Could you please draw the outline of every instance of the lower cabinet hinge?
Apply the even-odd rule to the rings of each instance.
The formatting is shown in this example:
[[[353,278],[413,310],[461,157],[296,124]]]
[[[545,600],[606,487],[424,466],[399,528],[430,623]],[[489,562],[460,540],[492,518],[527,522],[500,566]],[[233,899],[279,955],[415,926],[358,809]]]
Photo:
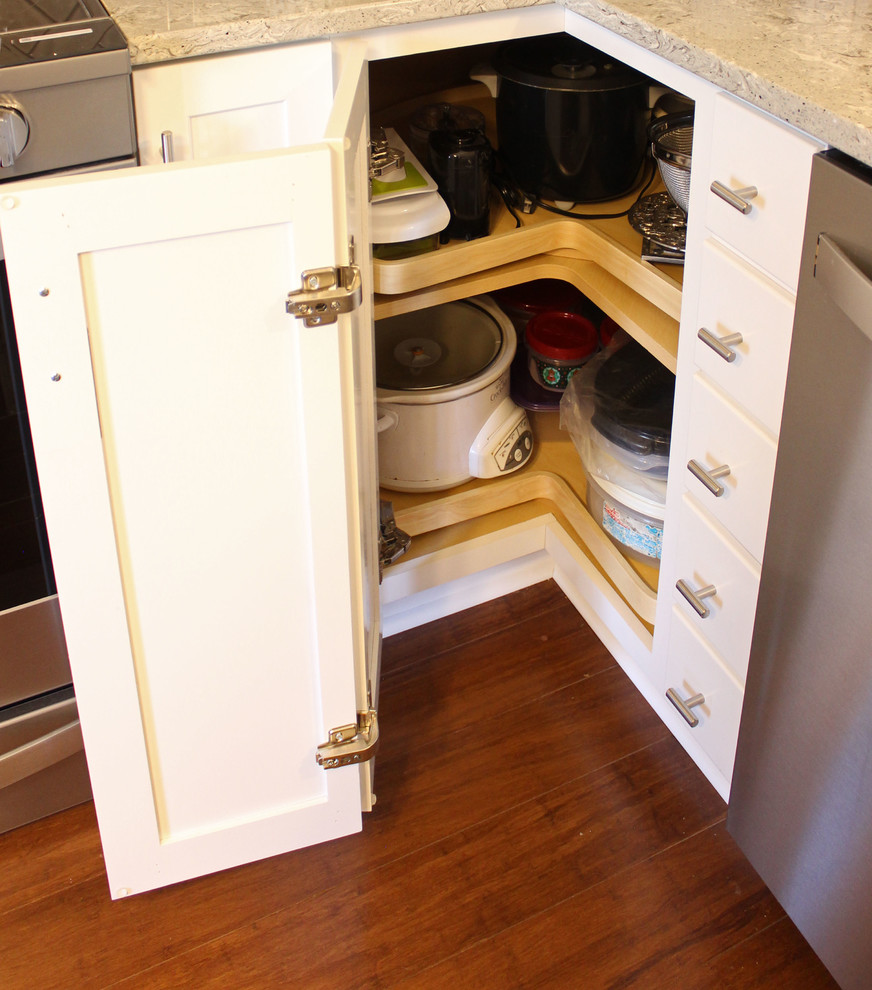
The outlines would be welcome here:
[[[379,570],[380,578],[383,569],[394,562],[405,553],[411,543],[411,537],[397,526],[394,516],[392,503],[387,500],[380,500],[379,509]]]
[[[343,267],[306,270],[301,274],[302,288],[288,293],[285,311],[299,319],[303,319],[305,327],[315,327],[335,323],[339,314],[351,312],[360,305],[362,298],[362,288],[360,270],[357,266],[350,265]]]
[[[366,762],[373,758],[378,747],[379,733],[376,709],[371,708],[365,712],[358,712],[358,722],[329,730],[329,737],[327,742],[318,746],[316,757],[317,764],[325,769],[329,769]]]

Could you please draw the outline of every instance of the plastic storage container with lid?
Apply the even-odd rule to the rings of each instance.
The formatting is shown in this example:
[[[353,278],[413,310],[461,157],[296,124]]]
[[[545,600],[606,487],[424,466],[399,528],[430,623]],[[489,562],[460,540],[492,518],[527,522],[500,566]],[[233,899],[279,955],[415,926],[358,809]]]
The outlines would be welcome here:
[[[674,376],[636,342],[621,331],[616,334],[613,346],[603,352],[572,380],[561,401],[561,426],[569,431],[582,460],[588,484],[588,509],[596,521],[629,558],[655,566],[659,564],[666,496],[666,479],[670,438]]]
[[[598,350],[598,331],[590,320],[576,313],[546,312],[533,317],[527,325],[525,335],[530,375],[536,383],[549,390],[563,391],[571,378]]]
[[[665,481],[660,498],[652,492],[647,495],[619,484],[615,481],[595,476],[586,470],[588,489],[588,511],[595,520],[628,557],[658,567],[661,555],[663,526],[665,515]]]
[[[621,462],[634,469],[666,476],[670,446],[675,376],[636,341],[628,340],[625,344],[614,349],[596,370],[592,385],[593,411],[590,423],[596,432],[595,441]]]
[[[524,333],[529,320],[535,316],[545,312],[568,312],[580,314],[592,319],[601,314],[582,292],[569,283],[559,279],[538,279],[501,289],[492,293],[492,297],[513,323],[517,332],[519,341],[523,341]]]

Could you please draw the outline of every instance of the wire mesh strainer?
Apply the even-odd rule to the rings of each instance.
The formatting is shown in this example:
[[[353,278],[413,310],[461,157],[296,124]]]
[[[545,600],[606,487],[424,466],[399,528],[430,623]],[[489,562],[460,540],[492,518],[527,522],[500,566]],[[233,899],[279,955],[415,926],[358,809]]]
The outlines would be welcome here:
[[[686,214],[688,210],[693,130],[693,112],[666,115],[657,119],[650,125],[649,134],[653,156],[657,162],[660,173],[667,190],[678,207]]]

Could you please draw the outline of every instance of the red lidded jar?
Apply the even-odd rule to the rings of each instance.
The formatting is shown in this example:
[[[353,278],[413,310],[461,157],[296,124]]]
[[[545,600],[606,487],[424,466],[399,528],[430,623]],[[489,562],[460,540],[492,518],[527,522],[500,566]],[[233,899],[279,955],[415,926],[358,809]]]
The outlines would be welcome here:
[[[574,313],[548,312],[538,314],[531,319],[526,328],[526,344],[528,351],[528,367],[533,380],[544,388],[554,391],[564,391],[572,375],[598,350],[598,331],[589,319]]]

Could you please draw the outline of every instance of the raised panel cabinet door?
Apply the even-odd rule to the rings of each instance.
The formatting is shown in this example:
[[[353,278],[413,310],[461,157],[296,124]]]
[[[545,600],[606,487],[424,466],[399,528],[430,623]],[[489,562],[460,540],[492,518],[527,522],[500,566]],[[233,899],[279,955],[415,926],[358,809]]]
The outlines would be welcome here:
[[[693,377],[690,420],[687,445],[688,461],[682,475],[686,491],[731,533],[757,561],[762,560],[768,519],[768,509],[775,467],[776,443],[772,435],[761,427],[697,371]]]
[[[338,338],[344,381],[341,391],[343,399],[344,435],[349,446],[345,454],[348,490],[352,493],[347,520],[350,562],[351,591],[362,621],[355,624],[355,656],[362,656],[365,662],[356,666],[359,708],[377,708],[380,677],[381,621],[379,550],[379,493],[376,436],[375,369],[373,322],[373,277],[370,245],[369,114],[368,70],[359,42],[337,43],[335,54],[339,80],[327,128],[337,173],[342,176],[343,208],[338,211],[338,240],[347,245],[356,267],[360,270],[363,292],[353,329]],[[371,811],[375,798],[372,789],[373,760],[360,765],[362,810]]]
[[[795,301],[793,296],[712,238],[708,238],[702,243],[700,276],[701,286],[694,354],[696,366],[712,381],[760,422],[776,437],[779,432],[791,337]],[[736,342],[723,345],[723,340]]]
[[[165,160],[165,149],[171,147],[173,160],[202,160],[299,145],[320,139],[333,97],[332,46],[329,40],[263,48],[255,51],[175,61],[133,69],[133,83],[138,144],[141,164],[156,164]]]
[[[681,587],[673,587],[673,598],[690,625],[711,644],[736,680],[744,686],[753,629],[760,574],[759,564],[748,554],[699,507],[691,496],[685,493],[682,499],[676,561]],[[696,591],[714,588],[702,598],[696,598]]]
[[[360,431],[371,428],[372,372],[368,360],[368,310],[341,315],[333,324],[307,327],[284,310],[288,291],[299,288],[302,270],[348,264],[350,234],[360,227],[362,177],[347,172],[358,163],[345,144],[363,128],[361,100],[354,97],[365,66],[350,59],[323,141],[300,149],[202,165],[159,166],[73,181],[36,183],[0,197],[0,217],[49,535],[111,892],[116,898],[360,830],[367,785],[358,765],[321,770],[315,754],[331,728],[350,724],[367,705],[378,618],[363,568],[374,569],[372,507],[361,502]]]
[[[673,605],[673,614],[669,629],[669,659],[667,663],[666,685],[682,703],[695,702],[687,711],[689,718],[698,720],[695,726],[683,720],[677,722],[680,729],[678,739],[683,742],[687,736],[696,740],[721,776],[709,778],[724,799],[728,800],[743,700],[743,688],[699,633],[691,627],[677,605]]]
[[[824,146],[819,141],[729,94],[721,93],[715,97],[709,182],[720,191],[709,188],[705,200],[705,225],[718,237],[780,281],[792,292],[796,290],[808,195],[812,156]]]

